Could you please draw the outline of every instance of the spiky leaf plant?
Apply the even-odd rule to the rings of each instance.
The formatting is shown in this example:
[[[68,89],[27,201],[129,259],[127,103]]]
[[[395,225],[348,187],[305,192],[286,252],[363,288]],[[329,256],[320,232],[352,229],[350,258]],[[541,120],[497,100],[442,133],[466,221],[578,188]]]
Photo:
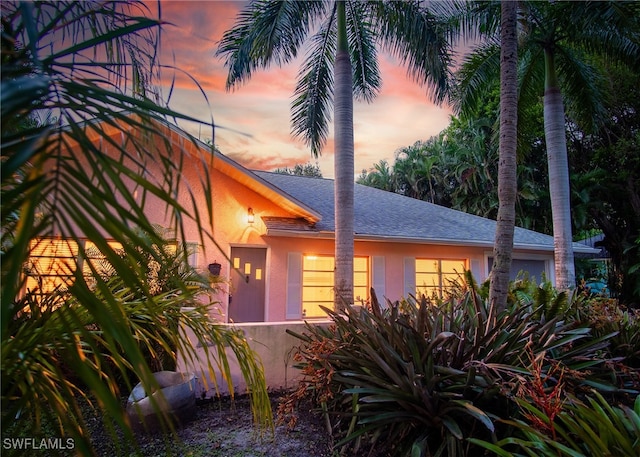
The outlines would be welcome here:
[[[516,412],[508,398],[519,390],[516,376],[527,376],[530,372],[529,353],[539,357],[540,369],[547,374],[560,363],[565,371],[566,383],[576,388],[583,385],[586,369],[602,363],[596,352],[606,346],[606,336],[589,339],[589,328],[577,328],[556,318],[544,321],[534,319],[535,311],[528,306],[514,306],[498,315],[478,294],[471,280],[469,290],[461,296],[433,304],[424,299],[417,301],[413,298],[381,307],[372,291],[371,309],[347,309],[342,313],[326,310],[334,324],[327,328],[308,324],[306,333],[296,336],[302,340],[298,356],[305,376],[295,397],[315,395],[330,418],[332,431],[341,433],[337,446],[356,443],[381,442],[390,444],[393,455],[447,455],[454,456],[473,455],[474,444],[465,439],[471,437],[489,439],[499,437],[504,429],[495,426],[494,417],[508,417]],[[318,353],[317,347],[328,349]]]
[[[568,397],[562,410],[554,418],[550,417],[544,410],[524,399],[518,399],[517,402],[525,413],[526,419],[503,421],[515,429],[513,437],[505,438],[495,443],[484,442],[477,439],[470,440],[499,456],[560,457],[580,457],[601,456],[634,457],[640,454],[640,395],[631,406],[623,405],[614,406],[597,391],[594,391],[582,401],[572,396]]]

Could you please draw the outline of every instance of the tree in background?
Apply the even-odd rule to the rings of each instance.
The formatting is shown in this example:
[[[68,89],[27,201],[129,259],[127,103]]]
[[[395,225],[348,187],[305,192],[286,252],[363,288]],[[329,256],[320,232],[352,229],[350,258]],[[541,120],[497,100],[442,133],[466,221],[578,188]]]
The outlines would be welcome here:
[[[353,265],[354,249],[353,210],[354,176],[353,97],[371,102],[382,85],[377,62],[377,43],[381,44],[407,66],[410,74],[417,83],[429,85],[431,94],[438,101],[443,100],[448,86],[448,69],[450,49],[448,29],[418,1],[293,1],[274,2],[266,0],[253,0],[242,10],[233,28],[225,33],[217,53],[226,57],[226,65],[229,69],[227,88],[232,88],[248,80],[254,70],[274,64],[281,65],[289,63],[306,44],[309,32],[318,24],[317,31],[309,40],[307,54],[299,73],[292,109],[293,134],[305,141],[314,157],[318,156],[326,142],[332,102],[335,119],[335,205],[336,215],[334,287],[337,305],[353,303]]]
[[[394,171],[392,167],[390,167],[387,160],[380,160],[378,163],[374,164],[372,171],[362,170],[361,175],[357,178],[356,182],[360,184],[365,185],[387,191],[394,192],[396,188]]]
[[[600,56],[609,61],[636,68],[640,59],[640,47],[638,43],[638,21],[640,5],[634,2],[519,2],[520,44],[520,80],[519,93],[520,113],[536,101],[543,92],[544,117],[555,250],[556,280],[558,288],[571,288],[575,286],[575,277],[572,244],[569,174],[566,143],[565,114],[587,130],[593,130],[602,120],[603,111],[602,74],[593,62],[592,56]],[[474,106],[481,95],[490,85],[499,68],[499,47],[496,42],[488,41],[479,46],[463,65],[460,93],[463,107]],[[477,2],[473,7],[478,15],[489,18],[495,13],[496,5],[489,2]]]
[[[305,163],[307,164],[296,164],[291,168],[287,167],[283,168],[278,168],[274,170],[274,173],[284,174],[316,178],[323,178],[322,173],[318,164]]]
[[[604,126],[592,135],[573,125],[569,131],[568,144],[570,161],[576,174],[572,180],[574,217],[575,223],[585,231],[599,230],[604,235],[602,246],[610,253],[611,269],[608,286],[612,294],[626,304],[640,306],[640,231],[640,144],[640,80],[638,73],[623,67],[610,65],[605,62],[599,62],[608,76]]]
[[[438,135],[431,138],[397,150],[394,161],[391,165],[384,161],[377,163],[370,171],[364,170],[357,179],[358,183],[416,198],[447,207],[495,220],[497,216],[498,200],[497,177],[498,161],[498,148],[495,140],[494,127],[497,120],[497,91],[495,99],[491,96],[483,101],[482,107],[493,105],[495,109],[485,119],[480,112],[452,118],[449,126]],[[541,133],[530,137],[532,143],[531,152],[517,162],[518,191],[516,197],[516,225],[545,233],[551,233],[550,218],[550,208],[545,205],[545,197],[549,195],[546,186],[546,164],[539,153]],[[541,131],[535,127],[532,132]]]
[[[212,154],[201,157],[183,157],[170,147],[149,147],[148,137],[161,136],[168,116],[199,122],[161,105],[151,82],[161,67],[157,61],[159,20],[145,18],[150,15],[143,2],[105,2],[43,1],[39,2],[2,2],[1,155],[2,167],[1,306],[2,431],[37,436],[40,426],[52,426],[56,435],[74,437],[76,451],[84,456],[92,453],[83,403],[88,403],[115,436],[114,424],[125,431],[125,439],[133,440],[122,404],[119,379],[127,380],[132,372],[148,392],[158,388],[147,357],[159,347],[175,358],[176,350],[186,357],[195,357],[197,344],[204,349],[211,374],[222,372],[231,383],[225,350],[229,346],[236,354],[251,392],[257,419],[262,426],[270,423],[271,411],[261,365],[241,334],[209,320],[208,303],[201,303],[199,293],[208,290],[209,279],[188,270],[187,251],[179,249],[179,260],[162,248],[167,243],[145,215],[144,204],[149,195],[161,199],[171,220],[170,228],[178,242],[185,239],[182,222],[188,220],[201,228],[201,243],[210,236],[202,227],[211,223],[211,207],[187,207],[177,199],[178,192],[190,192],[182,181],[184,160],[198,160],[203,164],[205,193],[211,193],[207,166]],[[27,285],[29,260],[48,238],[62,235],[79,259],[66,262],[68,282],[51,290]],[[186,274],[172,275],[168,288],[156,292],[148,274],[149,259],[161,266],[180,261]],[[101,276],[87,245],[92,244],[113,271],[118,284]],[[150,161],[162,168],[160,176],[137,174],[130,164],[141,166]],[[174,331],[184,325],[191,327],[198,341],[192,342],[184,331]],[[47,122],[36,122],[42,113]]]

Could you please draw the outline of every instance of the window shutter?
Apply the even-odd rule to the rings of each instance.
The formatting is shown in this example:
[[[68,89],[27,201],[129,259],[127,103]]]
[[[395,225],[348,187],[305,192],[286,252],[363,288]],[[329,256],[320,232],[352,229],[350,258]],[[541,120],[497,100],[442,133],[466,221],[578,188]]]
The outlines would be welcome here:
[[[415,268],[415,258],[406,257],[404,260],[404,292],[405,296],[411,295],[415,296],[416,292],[416,288],[415,281],[416,277]]]
[[[481,261],[476,259],[471,259],[470,265],[470,269],[473,276],[476,281],[480,281],[480,280],[483,276],[481,270]]]
[[[186,242],[186,247],[188,251],[188,264],[195,269],[198,265],[200,247],[199,243],[195,242]]]
[[[372,286],[374,289],[377,297],[379,301],[383,304],[385,303],[385,297],[386,293],[385,286],[385,256],[372,256]]]
[[[286,319],[301,319],[302,299],[302,253],[289,252],[288,255],[287,278],[286,314]]]

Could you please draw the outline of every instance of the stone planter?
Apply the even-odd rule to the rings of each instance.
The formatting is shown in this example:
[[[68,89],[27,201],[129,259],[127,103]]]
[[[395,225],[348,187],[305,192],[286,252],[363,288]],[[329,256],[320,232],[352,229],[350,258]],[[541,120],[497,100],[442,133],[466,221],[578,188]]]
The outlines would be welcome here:
[[[170,371],[162,371],[154,373],[160,389],[148,394],[140,382],[135,386],[128,398],[126,411],[133,429],[137,431],[144,429],[150,432],[157,430],[162,427],[163,415],[176,426],[186,422],[194,416],[196,405],[195,389],[196,385],[196,374]]]

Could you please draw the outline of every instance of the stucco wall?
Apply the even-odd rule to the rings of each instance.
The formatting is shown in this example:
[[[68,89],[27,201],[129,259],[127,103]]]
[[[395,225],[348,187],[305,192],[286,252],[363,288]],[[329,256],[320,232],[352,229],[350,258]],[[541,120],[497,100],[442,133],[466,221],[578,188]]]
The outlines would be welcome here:
[[[258,356],[264,367],[265,380],[269,389],[289,389],[297,386],[297,381],[301,378],[299,370],[294,367],[293,355],[295,348],[301,341],[287,333],[287,329],[300,334],[305,332],[305,323],[301,321],[293,322],[257,323],[250,323],[232,326],[243,332],[249,344]],[[178,354],[178,371],[185,371],[194,372],[198,378],[196,395],[200,396],[203,392],[207,398],[215,394],[216,390],[209,371],[203,349],[197,349],[197,359],[191,360],[182,354]],[[238,362],[231,350],[227,350],[231,368],[233,385],[236,393],[246,393],[246,385],[242,377]],[[218,385],[220,393],[229,393],[224,381],[217,372]],[[329,321],[313,321],[313,325],[328,325]]]
[[[468,248],[454,247],[446,247],[431,245],[415,245],[399,243],[365,242],[355,242],[354,252],[356,256],[385,256],[385,279],[384,296],[393,301],[397,300],[405,296],[404,290],[404,258],[409,257],[462,258],[471,258],[482,260],[484,251],[480,249],[473,250]],[[334,255],[334,240],[293,238],[267,237],[271,248],[270,270],[268,274],[272,277],[268,296],[267,313],[269,320],[284,320],[286,315],[285,308],[287,288],[287,256],[289,252],[295,252],[312,255]]]

